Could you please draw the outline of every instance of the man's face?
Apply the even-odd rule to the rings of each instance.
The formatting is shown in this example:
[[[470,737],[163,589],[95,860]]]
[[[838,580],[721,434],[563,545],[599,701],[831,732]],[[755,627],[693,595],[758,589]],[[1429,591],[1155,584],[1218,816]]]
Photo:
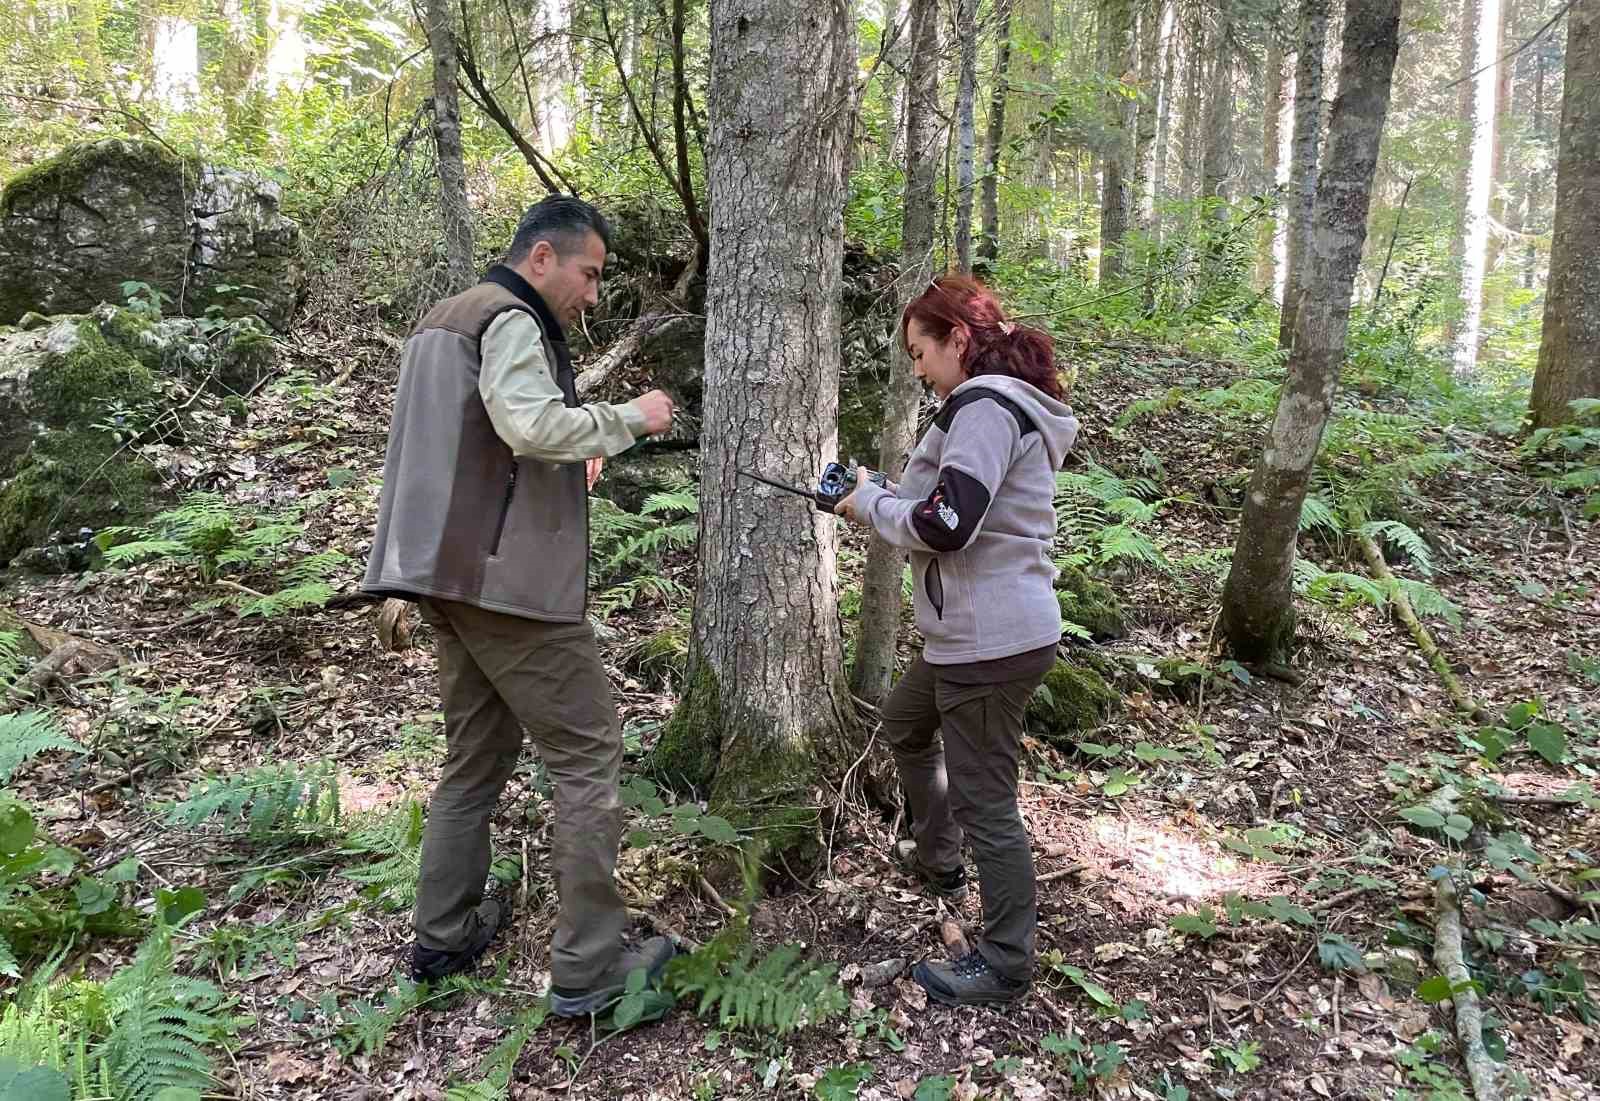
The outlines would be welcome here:
[[[562,251],[558,252],[548,241],[539,241],[533,247],[524,263],[524,275],[564,326],[571,326],[584,310],[597,304],[599,287],[606,256],[605,246],[600,236],[592,231],[575,240],[562,242]]]

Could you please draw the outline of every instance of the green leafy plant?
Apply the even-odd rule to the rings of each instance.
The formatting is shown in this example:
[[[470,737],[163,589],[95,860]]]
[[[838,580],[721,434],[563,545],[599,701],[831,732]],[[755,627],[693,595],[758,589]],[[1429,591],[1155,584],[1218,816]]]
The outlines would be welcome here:
[[[389,910],[407,909],[414,904],[420,871],[421,842],[425,825],[422,804],[414,799],[408,799],[388,812],[361,820],[350,833],[340,848],[348,854],[375,856],[379,858],[359,867],[342,871],[343,876],[365,886],[365,896]]]
[[[48,714],[38,711],[22,711],[0,715],[0,784],[7,783],[24,762],[37,755],[52,751],[62,751],[80,754],[86,752],[83,746],[63,733]]]
[[[758,961],[747,944],[747,920],[742,914],[702,948],[669,962],[663,976],[663,988],[679,999],[697,999],[696,1014],[703,1017],[714,1012],[720,1028],[781,1037],[808,1025],[818,1024],[844,1013],[849,1000],[835,978],[837,967],[805,959],[799,946],[783,944]]]
[[[683,584],[660,573],[663,558],[668,552],[692,546],[698,536],[698,496],[685,485],[650,495],[638,514],[629,513],[600,498],[591,499],[592,585],[599,591],[595,601],[596,615],[603,620],[619,610],[635,607],[642,599],[660,602],[688,595]]]
[[[192,829],[214,819],[224,826],[243,822],[253,840],[299,834],[322,834],[339,820],[339,800],[336,771],[332,765],[265,764],[230,776],[209,778],[192,785],[188,797],[173,805],[168,815],[168,823]]]
[[[1088,1092],[1094,1081],[1109,1079],[1126,1061],[1126,1054],[1123,1048],[1115,1042],[1092,1045],[1085,1041],[1074,1031],[1065,1036],[1055,1033],[1046,1034],[1040,1041],[1041,1049],[1058,1060],[1072,1085],[1072,1093]]]

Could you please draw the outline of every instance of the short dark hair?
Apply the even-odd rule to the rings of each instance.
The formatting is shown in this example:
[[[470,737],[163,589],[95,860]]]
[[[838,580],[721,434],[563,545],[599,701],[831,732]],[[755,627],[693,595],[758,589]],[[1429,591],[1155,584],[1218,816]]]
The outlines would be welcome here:
[[[610,226],[602,214],[592,205],[573,195],[549,195],[528,209],[522,217],[505,258],[507,265],[513,265],[523,260],[539,240],[547,241],[559,256],[590,232],[599,236],[608,253],[612,250]]]

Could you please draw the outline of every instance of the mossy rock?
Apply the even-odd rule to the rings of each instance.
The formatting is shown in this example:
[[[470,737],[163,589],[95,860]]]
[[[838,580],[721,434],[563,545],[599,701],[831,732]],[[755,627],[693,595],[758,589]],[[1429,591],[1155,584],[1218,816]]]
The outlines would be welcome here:
[[[610,501],[626,511],[637,513],[651,494],[698,481],[700,469],[700,457],[697,449],[669,450],[649,448],[641,451],[628,451],[607,461],[601,478],[594,490],[595,495]]]
[[[1063,618],[1084,628],[1095,641],[1124,638],[1127,632],[1123,610],[1120,602],[1110,587],[1089,577],[1082,569],[1072,566],[1062,568],[1056,582],[1056,590]]]
[[[0,562],[8,562],[25,548],[45,540],[55,531],[75,532],[81,528],[97,529],[108,524],[127,522],[144,517],[153,510],[159,485],[151,467],[131,457],[118,457],[116,443],[106,434],[80,429],[60,429],[38,438],[16,463],[9,478],[0,484]]]
[[[1082,736],[1100,726],[1120,703],[1120,697],[1096,670],[1061,659],[1047,675],[1028,705],[1026,715],[1029,732],[1047,743],[1068,748]]]

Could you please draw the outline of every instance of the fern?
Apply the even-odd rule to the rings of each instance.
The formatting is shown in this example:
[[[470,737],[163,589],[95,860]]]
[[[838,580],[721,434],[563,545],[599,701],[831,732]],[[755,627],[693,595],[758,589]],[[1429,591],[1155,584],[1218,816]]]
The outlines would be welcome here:
[[[800,947],[784,944],[753,965],[753,949],[747,948],[731,959],[731,951],[742,936],[742,922],[736,924],[695,953],[674,960],[663,975],[667,989],[680,998],[699,996],[696,1014],[702,1017],[715,1010],[721,1027],[780,1037],[809,1024],[818,1024],[842,1013],[849,1001],[834,977],[837,968],[802,959]]]
[[[424,817],[421,802],[409,799],[385,815],[370,820],[353,831],[343,847],[348,853],[376,855],[381,858],[359,868],[349,869],[341,873],[346,878],[366,886],[368,896],[390,910],[406,909],[414,904],[419,876]]]
[[[339,801],[335,770],[327,763],[306,767],[291,764],[262,765],[229,777],[213,777],[192,786],[188,797],[173,806],[168,815],[169,824],[192,828],[217,818],[225,824],[241,820],[247,822],[250,837],[258,839],[300,831],[316,831],[339,820]]]
[[[0,687],[10,683],[27,668],[28,662],[24,653],[21,633],[10,631],[0,631]]]
[[[1185,399],[1185,392],[1181,387],[1173,386],[1162,396],[1138,400],[1130,403],[1116,419],[1113,426],[1116,429],[1124,429],[1143,417],[1163,415],[1179,407]]]
[[[1431,549],[1419,533],[1405,524],[1395,520],[1381,520],[1364,523],[1358,531],[1375,540],[1384,539],[1400,548],[1424,575],[1431,575],[1433,568]]]
[[[1335,534],[1341,532],[1341,525],[1338,517],[1334,510],[1318,496],[1308,495],[1303,501],[1298,524],[1299,530],[1303,532],[1319,528]]]
[[[548,1002],[543,1000],[518,1014],[510,1031],[483,1060],[478,1070],[480,1081],[450,1086],[445,1093],[446,1101],[506,1101],[510,1079],[517,1059],[533,1033],[543,1025],[548,1013]]]
[[[84,753],[84,747],[60,731],[50,716],[38,710],[0,715],[0,784],[8,782],[17,769],[28,759],[41,753],[53,750]]]
[[[222,994],[210,983],[181,976],[174,972],[170,935],[162,929],[147,939],[132,964],[118,972],[104,986],[112,1027],[94,1055],[104,1062],[119,1101],[149,1101],[165,1088],[203,1090],[211,1081],[212,1064],[205,1047],[232,1030],[232,1022],[218,1014]]]
[[[641,514],[646,516],[664,513],[681,513],[691,515],[699,515],[699,499],[694,489],[686,484],[648,495],[641,509]]]

